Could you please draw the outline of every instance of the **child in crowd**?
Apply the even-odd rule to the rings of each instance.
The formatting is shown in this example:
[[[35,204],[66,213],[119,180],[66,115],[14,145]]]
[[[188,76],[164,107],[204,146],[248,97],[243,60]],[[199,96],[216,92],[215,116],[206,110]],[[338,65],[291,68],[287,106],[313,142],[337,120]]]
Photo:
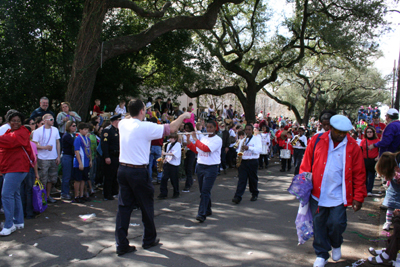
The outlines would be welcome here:
[[[75,202],[82,203],[89,200],[87,196],[84,194],[85,182],[89,180],[89,172],[92,165],[91,148],[90,150],[91,141],[87,136],[89,129],[88,124],[84,123],[80,123],[78,127],[79,133],[74,142],[74,146],[75,156],[73,164],[73,177],[74,181]]]
[[[391,181],[385,197],[383,204],[388,207],[386,215],[386,221],[383,227],[383,230],[389,231],[392,221],[393,211],[396,209],[400,209],[400,170],[399,165],[400,157],[400,153],[384,152],[379,159],[376,165],[376,170],[379,175],[385,178],[386,181]]]
[[[174,192],[173,194],[173,198],[179,198],[179,180],[178,175],[179,171],[179,167],[181,163],[181,145],[178,141],[178,136],[176,133],[172,133],[169,139],[170,143],[166,146],[166,152],[162,150],[162,156],[166,156],[165,157],[163,168],[163,175],[161,180],[160,191],[160,195],[156,198],[163,199],[167,198],[168,192],[167,187],[169,178],[173,187]]]

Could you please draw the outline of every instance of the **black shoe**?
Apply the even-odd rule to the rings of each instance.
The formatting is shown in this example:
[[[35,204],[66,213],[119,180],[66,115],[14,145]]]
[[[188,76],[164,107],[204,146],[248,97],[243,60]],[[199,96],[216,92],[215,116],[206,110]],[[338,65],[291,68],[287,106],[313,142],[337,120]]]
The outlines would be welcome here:
[[[241,200],[239,198],[235,197],[232,199],[232,201],[233,203],[238,204],[239,204]]]
[[[200,222],[201,223],[203,223],[204,222],[206,218],[202,216],[198,215],[196,216],[196,220]]]
[[[256,201],[258,197],[256,196],[252,196],[250,200],[251,201]]]
[[[160,195],[156,198],[159,199],[165,199],[168,197],[164,195]]]
[[[291,167],[289,167],[287,171],[289,172],[291,169]]]
[[[75,197],[77,198],[74,198],[73,202],[76,203],[83,203],[80,197]]]
[[[285,169],[281,169],[280,172],[285,172]]]
[[[212,211],[211,210],[206,212],[206,216],[211,216],[212,215]]]
[[[179,198],[179,194],[175,194],[171,197],[174,198]]]
[[[226,169],[223,170],[224,174],[227,174]]]
[[[148,249],[152,247],[157,246],[159,244],[160,240],[161,239],[157,238],[156,239],[152,244],[146,245],[142,245],[143,249]]]
[[[116,252],[118,256],[122,256],[122,255],[136,251],[136,247],[134,246],[129,246],[128,249],[124,250],[118,250],[117,248]]]
[[[115,199],[111,196],[112,197],[108,197],[106,198],[105,196],[104,201],[110,201]]]

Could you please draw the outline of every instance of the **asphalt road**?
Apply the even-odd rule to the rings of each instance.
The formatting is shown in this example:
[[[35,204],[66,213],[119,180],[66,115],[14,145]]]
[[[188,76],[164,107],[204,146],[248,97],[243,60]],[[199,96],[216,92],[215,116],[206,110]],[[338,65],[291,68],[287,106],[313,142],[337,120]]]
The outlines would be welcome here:
[[[115,254],[115,245],[114,232],[117,201],[103,201],[100,193],[90,202],[83,204],[72,204],[62,200],[52,205],[36,219],[25,221],[25,229],[19,230],[7,237],[0,238],[0,266],[186,266],[312,266],[315,256],[311,240],[302,246],[297,246],[297,237],[294,222],[298,207],[298,201],[286,191],[291,181],[292,175],[288,173],[280,173],[278,164],[271,162],[269,170],[259,170],[259,199],[255,202],[250,202],[251,194],[247,190],[239,206],[231,202],[237,184],[236,170],[228,170],[228,174],[219,176],[212,191],[213,215],[200,225],[195,219],[199,202],[197,180],[190,193],[181,193],[181,197],[177,199],[155,200],[155,220],[161,245],[148,250],[141,249],[141,237],[143,233],[140,211],[133,211],[129,235],[130,243],[139,249],[135,252],[119,257]],[[362,210],[356,213],[348,209],[348,227],[344,235],[344,243],[342,247],[342,259],[335,264],[331,259],[326,266],[350,266],[359,259],[368,257],[368,246],[378,246],[377,239],[382,238],[379,223],[382,215],[379,209],[381,198],[367,198]],[[84,221],[78,215],[96,213],[96,218]],[[155,185],[156,197],[159,192],[159,186]],[[4,220],[4,215],[0,215],[0,220]],[[173,196],[170,189],[169,196]]]

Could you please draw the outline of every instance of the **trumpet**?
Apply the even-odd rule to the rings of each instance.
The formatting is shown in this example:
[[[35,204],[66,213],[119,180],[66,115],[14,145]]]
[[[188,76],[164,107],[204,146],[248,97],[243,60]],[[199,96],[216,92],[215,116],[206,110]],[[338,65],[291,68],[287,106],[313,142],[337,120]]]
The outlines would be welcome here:
[[[299,136],[297,134],[291,142],[291,145],[294,146],[295,146],[298,140],[299,140]]]
[[[241,140],[242,139],[238,139],[234,145],[233,148],[236,149],[237,149]]]
[[[200,132],[179,132],[176,134],[181,135],[190,135],[194,133],[199,134],[207,135],[212,134],[216,134],[212,132],[204,132],[206,133]]]

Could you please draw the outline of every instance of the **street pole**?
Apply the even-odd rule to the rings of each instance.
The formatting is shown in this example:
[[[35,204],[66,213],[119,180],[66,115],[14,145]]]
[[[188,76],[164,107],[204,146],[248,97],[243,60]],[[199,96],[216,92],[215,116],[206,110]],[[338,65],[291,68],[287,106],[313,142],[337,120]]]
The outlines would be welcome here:
[[[394,91],[395,85],[396,69],[396,60],[394,60],[393,75],[393,83],[391,93],[391,106],[393,109],[394,105]]]
[[[400,50],[399,53],[399,57],[397,71],[397,85],[396,96],[394,106],[395,109],[399,110],[400,91],[400,78],[399,80],[400,72]]]

